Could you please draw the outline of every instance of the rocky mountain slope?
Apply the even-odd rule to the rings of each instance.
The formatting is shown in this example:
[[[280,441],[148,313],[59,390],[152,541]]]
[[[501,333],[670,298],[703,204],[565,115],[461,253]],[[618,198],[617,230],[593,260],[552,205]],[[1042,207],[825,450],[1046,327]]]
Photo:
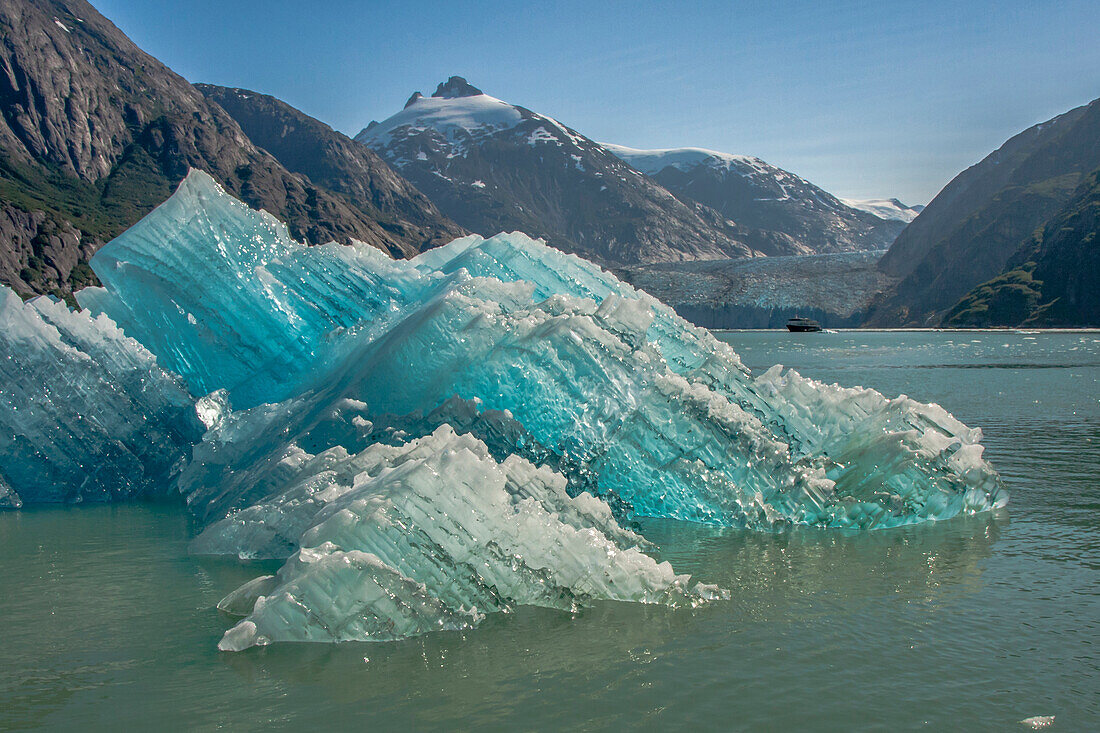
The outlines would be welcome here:
[[[869,316],[867,325],[937,325],[948,310],[974,287],[1001,274],[1022,248],[1066,207],[1087,176],[1100,166],[1100,99],[1020,133],[976,165],[959,174],[900,235],[879,264],[885,272],[901,280],[876,301]]]
[[[1001,275],[973,289],[948,312],[944,320],[947,325],[980,327],[1011,326],[1066,327],[1100,325],[1100,169],[1088,177],[1068,204],[1028,241],[1013,257]]]
[[[415,93],[401,111],[381,123],[373,123],[354,138],[375,150],[429,197],[446,214],[465,227],[484,236],[516,229],[546,239],[551,245],[611,265],[647,262],[719,259],[757,255],[747,231],[707,207],[687,204],[589,139],[549,117],[491,97],[459,77],[451,77],[430,98]]]
[[[655,180],[684,202],[704,204],[751,231],[770,234],[773,241],[782,243],[778,251],[768,254],[810,254],[836,252],[877,250],[886,249],[915,214],[899,202],[892,209],[881,202],[867,202],[854,207],[804,179],[755,157],[729,154],[697,148],[642,150],[604,143],[606,149]],[[768,251],[767,244],[760,243],[759,250]],[[872,210],[867,209],[872,203],[879,204]]]
[[[206,84],[195,84],[196,88],[230,114],[241,127],[252,143],[272,154],[283,166],[344,199],[350,206],[360,210],[365,218],[377,222],[401,241],[401,254],[407,255],[451,241],[468,233],[443,216],[427,198],[368,148],[274,97],[247,90],[229,88]]]
[[[273,156],[253,143],[231,116],[179,76],[142,50],[83,0],[0,0],[0,279],[21,293],[48,292],[64,295],[95,279],[85,263],[93,252],[165,199],[191,167],[205,169],[240,198],[283,219],[296,237],[312,242],[356,238],[391,252],[405,252],[418,246],[410,234],[387,227],[344,197],[286,168]]]

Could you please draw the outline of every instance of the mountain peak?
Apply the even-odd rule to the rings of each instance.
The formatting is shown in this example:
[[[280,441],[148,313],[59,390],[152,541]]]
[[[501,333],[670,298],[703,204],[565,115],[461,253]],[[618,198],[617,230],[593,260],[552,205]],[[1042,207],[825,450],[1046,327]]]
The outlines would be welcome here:
[[[415,91],[410,97],[402,109],[406,109],[424,97],[419,91]],[[369,125],[367,129],[370,129]]]
[[[463,77],[457,76],[452,76],[445,82],[439,84],[436,90],[431,96],[434,98],[441,98],[446,99],[477,96],[484,94],[481,90],[468,83]]]

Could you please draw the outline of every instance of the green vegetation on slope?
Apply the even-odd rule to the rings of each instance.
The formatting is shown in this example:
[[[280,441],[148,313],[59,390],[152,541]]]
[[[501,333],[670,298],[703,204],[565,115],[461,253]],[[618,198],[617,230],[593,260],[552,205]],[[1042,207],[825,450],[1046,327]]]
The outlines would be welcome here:
[[[1100,324],[1100,170],[1087,177],[1068,204],[1026,243],[1011,260],[1002,274],[976,287],[960,300],[945,316],[944,325],[981,327],[998,326],[1083,326]]]

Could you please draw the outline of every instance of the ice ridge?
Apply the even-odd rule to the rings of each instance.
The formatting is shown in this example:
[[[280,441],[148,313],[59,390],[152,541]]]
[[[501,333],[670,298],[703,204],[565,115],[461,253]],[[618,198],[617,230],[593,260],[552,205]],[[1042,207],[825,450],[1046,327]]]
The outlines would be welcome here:
[[[227,632],[219,647],[232,651],[276,641],[387,640],[436,630],[473,627],[489,612],[508,610],[516,605],[534,605],[571,610],[597,599],[692,604],[718,596],[718,589],[697,585],[636,549],[642,538],[616,524],[607,505],[586,494],[568,497],[563,476],[513,455],[498,463],[480,440],[443,426],[426,436],[397,447],[377,444],[352,457],[342,450],[312,459],[313,465],[281,494],[209,528],[197,541],[200,553],[212,541],[222,553],[229,537],[246,549],[271,527],[301,527],[299,548],[275,577],[250,582],[221,602],[222,609],[251,609],[246,618]]]
[[[194,413],[193,399],[178,378],[159,368],[153,355],[136,341],[125,336],[108,318],[70,310],[64,303],[44,296],[24,302],[10,289],[0,286],[0,506],[16,508],[25,503],[100,501],[173,492],[175,476],[204,429]]]

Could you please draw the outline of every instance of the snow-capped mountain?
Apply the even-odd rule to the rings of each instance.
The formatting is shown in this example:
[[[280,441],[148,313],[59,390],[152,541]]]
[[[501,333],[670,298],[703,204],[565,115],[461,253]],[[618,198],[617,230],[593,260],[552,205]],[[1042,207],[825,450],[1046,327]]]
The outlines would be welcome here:
[[[398,141],[424,131],[430,131],[442,138],[440,147],[446,149],[449,156],[466,156],[470,144],[476,144],[498,132],[510,130],[520,125],[525,118],[518,108],[481,92],[458,77],[452,77],[448,82],[441,84],[434,95],[426,99],[420,92],[413,93],[402,111],[380,123],[374,123],[356,137],[363,142],[370,141],[372,147],[391,147]],[[397,159],[398,164],[403,165],[409,161]]]
[[[452,77],[427,98],[416,92],[399,113],[360,132],[355,139],[375,150],[432,199],[440,210],[464,227],[484,235],[516,230],[544,238],[552,245],[610,265],[744,257],[759,254],[765,250],[750,243],[755,235],[706,207],[680,199],[591,140],[552,118],[489,96],[459,77]]]
[[[891,219],[908,223],[915,219],[925,207],[921,205],[907,206],[896,198],[887,199],[868,199],[864,200],[854,199],[840,199],[843,203],[852,208],[869,212],[883,219]]]
[[[802,254],[875,250],[887,248],[908,221],[902,213],[910,211],[899,202],[896,207],[857,205],[872,202],[845,202],[803,178],[755,157],[731,154],[698,148],[640,150],[604,142],[606,149],[655,180],[683,201],[700,203],[747,228],[789,239],[796,245],[781,254]]]

